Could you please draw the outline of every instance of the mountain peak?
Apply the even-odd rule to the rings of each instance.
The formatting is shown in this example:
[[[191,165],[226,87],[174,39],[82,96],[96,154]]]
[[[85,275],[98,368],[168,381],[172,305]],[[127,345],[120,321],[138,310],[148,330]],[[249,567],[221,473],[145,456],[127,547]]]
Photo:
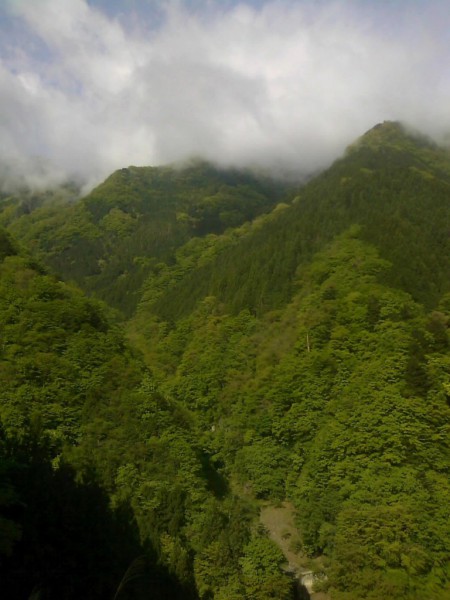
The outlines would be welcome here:
[[[382,140],[391,139],[395,139],[399,137],[404,137],[406,133],[405,127],[398,121],[391,121],[387,120],[377,124],[361,136],[361,138],[368,139],[378,139]]]
[[[377,151],[381,148],[390,147],[399,150],[411,150],[411,146],[419,147],[436,148],[436,144],[429,138],[420,132],[397,121],[385,121],[376,125],[366,132],[351,145],[348,147],[348,153],[363,148],[370,148]]]

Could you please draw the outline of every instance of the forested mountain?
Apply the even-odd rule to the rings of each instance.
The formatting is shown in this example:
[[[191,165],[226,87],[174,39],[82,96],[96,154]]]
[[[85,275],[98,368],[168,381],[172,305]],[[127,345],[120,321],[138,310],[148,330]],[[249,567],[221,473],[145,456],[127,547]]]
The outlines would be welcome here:
[[[10,230],[34,250],[39,258],[67,280],[76,282],[82,288],[128,314],[132,312],[139,298],[140,286],[149,273],[173,262],[175,251],[193,237],[222,232],[231,227],[235,227],[270,209],[285,192],[286,186],[271,179],[244,171],[218,169],[207,163],[198,161],[184,167],[126,168],[116,172],[79,202],[67,202],[68,189],[64,188],[53,194],[31,194],[25,200],[19,196],[5,199],[2,223],[10,226]]]
[[[2,383],[0,455],[0,571],[3,592],[10,598],[28,598],[33,592],[43,598],[112,598],[129,566],[132,577],[120,593],[120,598],[196,598],[193,567],[195,553],[200,556],[196,572],[196,586],[208,590],[208,564],[202,567],[203,554],[212,542],[221,546],[215,551],[226,573],[235,573],[241,560],[258,559],[259,545],[277,559],[267,567],[267,577],[281,581],[280,585],[291,585],[278,569],[279,551],[267,540],[251,530],[252,509],[247,502],[226,491],[226,483],[216,471],[196,434],[195,417],[176,402],[161,396],[140,359],[126,345],[119,327],[111,323],[104,308],[47,273],[39,264],[19,250],[10,236],[0,233],[0,315],[2,347],[0,369]]]
[[[260,511],[288,502],[295,512],[298,539],[289,546],[304,571],[314,571],[316,596],[333,600],[450,599],[450,235],[450,158],[448,152],[396,123],[382,123],[363,135],[326,171],[291,193],[283,186],[246,173],[218,171],[201,163],[184,170],[131,168],[116,173],[84,199],[64,205],[61,200],[4,198],[0,218],[9,231],[0,234],[1,417],[0,570],[8,588],[22,598],[39,589],[45,598],[74,597],[111,598],[119,587],[119,598],[189,597],[204,600],[257,600],[307,598],[283,567],[286,558],[257,518]],[[53,275],[50,270],[127,312],[127,319]],[[57,497],[52,499],[51,519],[39,479],[58,496],[75,498],[64,511]],[[82,538],[97,540],[98,554],[85,549]],[[132,565],[128,584],[118,586],[127,566]],[[100,508],[89,517],[92,501]],[[145,565],[132,561],[146,555]]]
[[[170,320],[189,312],[197,300],[207,295],[217,295],[230,311],[236,312],[246,307],[259,313],[282,306],[290,299],[299,266],[311,260],[314,253],[353,224],[360,224],[362,239],[376,246],[383,257],[392,262],[386,281],[411,293],[413,297],[429,306],[433,306],[442,293],[450,290],[449,270],[450,260],[448,231],[450,170],[448,153],[435,147],[425,139],[410,137],[396,123],[385,123],[370,131],[350,149],[344,157],[298,192],[289,208],[272,213],[269,218],[219,241],[217,248],[195,248],[199,268],[186,270],[179,278],[177,266],[171,269],[177,276],[176,286],[165,286],[152,310]],[[153,277],[149,282],[150,294],[158,283]],[[181,253],[183,259],[191,250],[187,249]],[[228,249],[222,252],[225,243]]]

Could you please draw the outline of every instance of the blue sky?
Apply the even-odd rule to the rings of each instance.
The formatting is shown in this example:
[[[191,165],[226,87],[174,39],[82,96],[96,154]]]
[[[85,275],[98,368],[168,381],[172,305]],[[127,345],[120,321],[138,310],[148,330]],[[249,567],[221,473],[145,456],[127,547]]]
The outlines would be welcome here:
[[[30,185],[45,185],[75,175],[91,187],[114,169],[131,164],[160,164],[200,156],[222,164],[286,170],[299,175],[322,168],[339,155],[352,140],[379,121],[398,118],[438,139],[450,131],[450,13],[447,0],[273,0],[249,2],[198,0],[5,0],[0,3],[0,170],[13,177],[25,173]]]

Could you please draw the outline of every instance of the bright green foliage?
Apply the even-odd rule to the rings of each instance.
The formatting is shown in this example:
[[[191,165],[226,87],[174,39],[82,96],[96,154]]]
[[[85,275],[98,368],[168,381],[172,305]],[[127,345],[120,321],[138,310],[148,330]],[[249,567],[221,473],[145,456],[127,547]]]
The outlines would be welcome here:
[[[380,259],[375,249],[360,240],[361,230],[356,227],[340,237],[298,274],[298,291],[284,312],[269,314],[262,321],[244,312],[235,317],[222,314],[223,306],[210,297],[194,313],[169,332],[160,323],[155,330],[161,339],[152,352],[167,362],[164,387],[193,410],[205,430],[205,442],[233,475],[258,498],[281,498],[287,493],[297,507],[305,551],[313,554],[325,552],[331,560],[327,583],[337,597],[367,597],[381,598],[391,594],[413,598],[436,586],[435,575],[449,560],[450,534],[445,504],[439,499],[447,493],[450,450],[447,442],[450,413],[446,399],[450,364],[446,357],[449,345],[445,304],[428,318],[407,293],[385,286],[387,261]]]
[[[292,598],[292,582],[288,576],[281,571],[280,567],[285,561],[284,556],[274,542],[265,537],[253,537],[245,548],[245,555],[241,562],[242,570],[242,574],[245,590],[245,597],[249,600],[268,600],[274,598],[281,600]]]
[[[258,497],[279,498],[286,494],[296,503],[305,551],[329,556],[328,582],[333,598],[438,597],[448,580],[449,513],[442,499],[447,492],[450,458],[447,440],[449,417],[448,310],[446,300],[429,316],[417,300],[432,308],[448,285],[447,236],[449,173],[449,157],[426,142],[405,136],[399,126],[388,124],[367,134],[347,156],[303,189],[294,203],[247,227],[185,247],[177,253],[177,263],[150,278],[133,329],[144,333],[139,339],[165,390],[195,412],[210,452],[243,487]]]
[[[289,464],[289,457],[286,451],[281,447],[275,441],[268,437],[264,437],[244,446],[237,454],[236,458],[235,467],[240,474],[244,482],[248,480],[252,481],[252,488],[257,498],[284,498],[285,491],[286,464]]]
[[[167,571],[153,597],[196,597],[195,589],[204,586],[200,568],[195,581],[194,558],[214,571],[216,567],[209,549],[218,541],[225,573],[236,576],[254,515],[241,500],[228,496],[227,484],[203,446],[193,414],[177,401],[163,397],[156,382],[125,344],[117,326],[112,326],[102,306],[86,298],[76,289],[60,282],[27,257],[17,253],[12,242],[5,236],[5,257],[0,265],[0,304],[2,353],[0,357],[0,372],[2,383],[1,421],[9,437],[24,439],[36,430],[51,454],[35,477],[47,480],[48,493],[60,485],[58,477],[66,477],[65,461],[69,460],[82,484],[87,486],[95,472],[116,512],[127,506],[133,511],[133,521],[139,525],[140,537]],[[24,553],[37,563],[35,571],[31,571],[23,586],[40,585],[40,578],[49,578],[50,598],[71,597],[89,583],[75,571],[70,575],[78,579],[77,585],[71,583],[66,562],[56,566],[69,587],[60,593],[59,575],[40,561],[39,545],[48,544],[57,555],[64,538],[50,538],[45,531],[11,517],[25,494],[36,504],[36,518],[44,524],[38,492],[24,483],[17,487],[16,466],[5,453],[0,459],[0,551],[9,561],[6,567],[13,574]],[[61,492],[58,488],[47,515],[54,516],[61,510],[62,528],[66,527],[64,507],[59,505]],[[228,577],[223,576],[208,585],[214,592],[229,584]],[[98,572],[99,585],[111,585],[118,572],[112,568],[110,580]],[[122,544],[115,528],[108,544]],[[68,467],[68,489],[76,473]],[[40,543],[34,547],[28,536],[34,536]],[[73,490],[75,503],[83,501]],[[77,535],[88,537],[80,527]],[[22,449],[29,452],[32,459],[32,446]],[[145,551],[135,544],[135,553]],[[92,597],[101,597],[96,587]]]
[[[90,418],[91,409],[121,396],[122,391],[140,381],[140,366],[134,362],[124,345],[120,333],[109,326],[102,309],[84,297],[82,293],[58,281],[52,276],[46,274],[28,258],[17,256],[6,257],[0,265],[0,330],[1,340],[0,369],[2,381],[2,399],[0,414],[7,431],[22,432],[29,422],[36,421],[56,439],[73,441],[77,438],[79,421]]]
[[[224,548],[222,540],[213,541],[196,560],[195,569],[200,598],[208,598],[212,592],[215,598],[224,599],[267,600],[271,599],[288,600],[292,598],[293,584],[291,578],[281,571],[281,567],[285,562],[285,558],[275,543],[267,538],[254,535],[243,548],[243,554],[237,565],[229,559],[229,552],[233,550]]]

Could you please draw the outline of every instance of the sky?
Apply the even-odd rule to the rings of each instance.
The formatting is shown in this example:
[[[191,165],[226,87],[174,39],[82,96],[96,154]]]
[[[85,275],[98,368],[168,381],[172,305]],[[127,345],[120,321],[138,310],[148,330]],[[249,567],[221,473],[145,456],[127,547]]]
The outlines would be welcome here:
[[[356,138],[382,120],[401,120],[439,140],[450,131],[450,12],[447,0],[0,0],[0,170],[5,188],[19,180],[33,187],[45,187],[74,177],[89,189],[116,169],[131,165],[161,165],[200,157],[225,166],[244,166],[301,176],[324,168]]]

